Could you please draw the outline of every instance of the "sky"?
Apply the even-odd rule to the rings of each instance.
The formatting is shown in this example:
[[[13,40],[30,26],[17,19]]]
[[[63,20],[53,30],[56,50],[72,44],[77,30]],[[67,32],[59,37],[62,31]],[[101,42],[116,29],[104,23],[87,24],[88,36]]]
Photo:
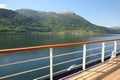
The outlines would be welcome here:
[[[120,0],[0,0],[0,8],[5,8],[14,10],[23,8],[32,9],[40,11],[52,12],[56,12],[69,11],[74,12],[79,15],[81,16],[92,23],[98,25],[108,27],[120,26]]]

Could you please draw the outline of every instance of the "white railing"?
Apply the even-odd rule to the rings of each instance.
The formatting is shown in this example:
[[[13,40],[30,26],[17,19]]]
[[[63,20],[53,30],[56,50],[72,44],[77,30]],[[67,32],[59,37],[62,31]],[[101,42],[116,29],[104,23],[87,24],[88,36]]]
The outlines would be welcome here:
[[[49,80],[53,80],[53,76],[56,74],[58,74],[65,71],[70,71],[71,69],[73,70],[74,68],[82,66],[82,69],[85,70],[86,68],[86,64],[93,62],[97,60],[101,60],[101,62],[104,62],[105,61],[105,57],[111,56],[111,55],[115,57],[116,57],[116,54],[119,53],[118,49],[120,49],[120,39],[115,39],[111,40],[101,40],[99,41],[85,42],[76,43],[64,44],[51,45],[45,46],[40,46],[32,47],[22,48],[10,49],[0,50],[1,55],[2,54],[12,52],[26,51],[31,50],[44,49],[49,48],[49,51],[50,55],[45,57],[39,58],[28,60],[16,62],[13,63],[3,64],[0,65],[0,68],[3,67],[11,66],[25,63],[31,62],[44,60],[49,59],[49,61],[50,65],[45,66],[33,69],[28,70],[21,72],[19,72],[3,76],[0,77],[0,80],[12,77],[19,75],[28,73],[44,69],[48,68],[50,69],[49,71],[50,73],[46,75],[35,78],[34,80],[37,80],[43,78],[48,77],[51,79]],[[54,48],[65,47],[76,46],[80,46],[78,45],[83,46],[83,50],[76,51],[62,54],[54,55],[54,50],[53,52]],[[74,58],[63,62],[55,63],[54,63],[53,59],[56,58],[57,58],[61,57],[75,54],[79,54],[80,53],[84,53],[81,55],[83,55],[82,57]],[[62,65],[67,63],[71,63],[75,61],[82,61],[82,63],[81,64],[73,65],[68,68],[55,72],[53,71],[55,66]],[[89,49],[86,47],[91,44],[97,44],[95,43],[99,43],[99,46],[98,47],[94,47]],[[92,51],[96,51],[94,50],[99,50],[99,52],[88,55],[87,56],[87,52]],[[96,59],[92,59],[89,61],[87,61],[87,59],[93,57],[100,55],[102,56]],[[114,42],[114,44],[112,44],[106,45],[107,42]],[[105,49],[110,47],[112,47],[112,49],[109,49],[107,50]],[[107,52],[112,53],[114,54],[106,54]],[[1,72],[0,74],[2,74]]]

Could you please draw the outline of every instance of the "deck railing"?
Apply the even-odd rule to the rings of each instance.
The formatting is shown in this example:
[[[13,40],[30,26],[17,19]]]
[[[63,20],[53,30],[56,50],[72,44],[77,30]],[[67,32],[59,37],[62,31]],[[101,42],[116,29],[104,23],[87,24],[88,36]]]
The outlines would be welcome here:
[[[33,79],[36,80],[46,77],[50,77],[50,80],[53,80],[53,75],[60,73],[64,71],[68,71],[74,68],[82,66],[82,69],[85,70],[86,68],[86,64],[87,64],[100,59],[102,63],[103,62],[105,61],[105,57],[108,56],[112,56],[110,57],[115,58],[117,53],[119,52],[117,52],[120,48],[120,39],[113,39],[111,40],[100,40],[96,41],[82,42],[73,43],[65,44],[63,44],[50,45],[42,46],[28,47],[22,48],[8,49],[0,50],[0,54],[6,54],[12,52],[28,51],[34,50],[49,49],[49,53],[50,55],[45,57],[39,58],[28,60],[16,62],[13,63],[3,64],[0,65],[0,68],[3,67],[15,65],[31,62],[45,60],[45,59],[49,59],[49,61],[50,65],[37,68],[28,70],[21,72],[16,73],[7,75],[6,76],[2,76],[1,75],[0,80],[5,79],[19,75],[29,73],[35,71],[44,69],[49,68],[50,70],[49,69],[50,73],[47,75],[41,76],[37,78]],[[54,55],[53,50],[56,48],[65,47],[69,47],[71,46],[83,46],[83,48],[82,49],[84,50],[79,50],[74,52],[72,52],[61,54]],[[83,53],[83,56],[82,57],[69,60],[63,62],[57,63],[54,64],[53,59],[59,57],[66,56],[74,54],[78,54],[76,53]],[[68,68],[58,71],[54,73],[53,68],[56,66],[61,65],[67,63],[74,62],[72,61],[77,61],[80,60],[82,61],[82,64],[77,65],[73,65]],[[95,56],[97,55],[101,55],[101,57],[90,61],[87,61],[88,56],[89,57]],[[93,48],[87,49],[87,46],[91,44],[95,44],[97,43],[102,44],[98,47],[94,47],[93,45]],[[99,48],[100,52],[94,54],[88,55],[87,54],[88,51],[94,50],[98,50]],[[107,42],[112,42],[115,44],[106,45]],[[110,47],[113,46],[113,48],[108,50],[105,49],[108,47]],[[113,53],[111,54],[105,55],[106,51],[107,52]],[[1,72],[0,74],[2,74]]]

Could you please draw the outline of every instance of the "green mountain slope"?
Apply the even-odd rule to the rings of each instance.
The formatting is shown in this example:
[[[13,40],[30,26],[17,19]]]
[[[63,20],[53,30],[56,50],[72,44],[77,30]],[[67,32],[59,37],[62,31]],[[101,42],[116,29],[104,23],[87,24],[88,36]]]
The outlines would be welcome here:
[[[38,32],[36,33],[43,32],[64,32],[68,31],[75,32],[91,34],[98,34],[115,33],[119,33],[115,30],[106,28],[105,27],[97,26],[91,23],[80,16],[72,12],[65,12],[59,13],[51,12],[47,12],[37,11],[29,9],[20,9],[15,11],[4,9],[0,9],[0,33],[3,34],[7,33],[8,34],[12,34],[10,33],[14,34],[29,33],[34,33]]]

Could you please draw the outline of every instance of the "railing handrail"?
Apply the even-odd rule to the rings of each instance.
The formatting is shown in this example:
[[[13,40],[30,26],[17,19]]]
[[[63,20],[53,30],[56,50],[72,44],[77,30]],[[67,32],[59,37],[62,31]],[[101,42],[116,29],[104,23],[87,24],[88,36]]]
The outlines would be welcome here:
[[[105,57],[112,57],[110,59],[115,58],[118,51],[117,51],[119,48],[118,48],[118,43],[120,47],[120,42],[117,41],[120,41],[120,39],[111,39],[111,40],[96,40],[96,41],[88,41],[88,42],[76,42],[76,43],[67,43],[67,44],[55,44],[55,45],[34,46],[34,47],[14,48],[14,49],[3,49],[3,50],[0,50],[0,53],[9,53],[10,52],[30,51],[30,50],[38,50],[38,49],[49,49],[49,55],[46,56],[45,57],[36,58],[36,59],[25,60],[25,61],[18,61],[19,62],[7,63],[7,64],[2,64],[2,65],[0,65],[0,67],[7,67],[7,66],[12,66],[12,65],[23,64],[23,63],[28,63],[28,62],[38,61],[38,60],[46,60],[47,59],[48,60],[49,59],[49,63],[50,63],[49,65],[46,66],[42,66],[43,67],[35,68],[35,69],[26,70],[21,72],[18,72],[18,73],[13,73],[8,75],[2,76],[2,77],[0,77],[0,79],[5,79],[5,78],[13,77],[18,75],[22,75],[22,74],[30,73],[34,71],[43,70],[43,69],[49,68],[49,74],[44,76],[42,76],[35,79],[34,80],[40,79],[39,78],[49,77],[50,78],[50,80],[53,80],[53,76],[57,73],[61,72],[61,71],[68,71],[72,69],[81,66],[83,70],[86,70],[86,65],[98,60],[100,60],[101,62],[104,62],[105,61]],[[59,48],[60,47],[80,46],[81,45],[83,48],[80,49],[76,51],[68,52],[68,53],[57,54],[57,55],[54,55],[54,51],[53,52],[54,48]],[[82,53],[83,55],[69,60],[66,60],[62,62],[57,62],[57,63],[54,63],[54,60],[55,58],[58,58],[63,56],[68,56],[71,55],[72,56],[73,54],[79,54],[79,53]],[[59,70],[56,72],[56,71],[54,71],[54,67],[59,66],[59,65],[67,64],[68,63],[74,62],[79,60],[79,61],[83,61],[78,64],[75,63],[75,65],[72,65],[68,68],[62,70]],[[95,44],[96,45],[95,43],[100,43],[101,45],[99,45],[97,48],[95,45],[94,47],[88,48],[87,47],[89,44]],[[94,57],[98,55],[101,55],[101,56],[99,56],[99,58],[91,59],[90,61],[87,61],[87,60],[89,57]],[[91,52],[87,55],[87,53],[88,51],[92,51],[92,50],[98,50],[97,52],[94,53],[92,53]],[[113,42],[111,46],[111,43],[109,44],[109,46],[108,46],[108,44],[106,44],[106,42]],[[107,55],[105,54],[107,52],[107,53],[110,52],[110,54],[108,54]],[[107,49],[108,47],[112,47],[112,49],[111,48]],[[99,51],[98,49],[100,49]],[[72,55],[71,54],[72,54]]]
[[[48,45],[40,46],[28,47],[20,48],[6,49],[0,50],[0,53],[7,53],[12,52],[25,51],[34,50],[43,49],[52,48],[65,47],[74,46],[86,44],[90,44],[103,42],[107,42],[120,40],[120,39],[113,39],[109,40],[98,40],[94,41],[82,42],[70,43],[64,44],[60,44]]]

